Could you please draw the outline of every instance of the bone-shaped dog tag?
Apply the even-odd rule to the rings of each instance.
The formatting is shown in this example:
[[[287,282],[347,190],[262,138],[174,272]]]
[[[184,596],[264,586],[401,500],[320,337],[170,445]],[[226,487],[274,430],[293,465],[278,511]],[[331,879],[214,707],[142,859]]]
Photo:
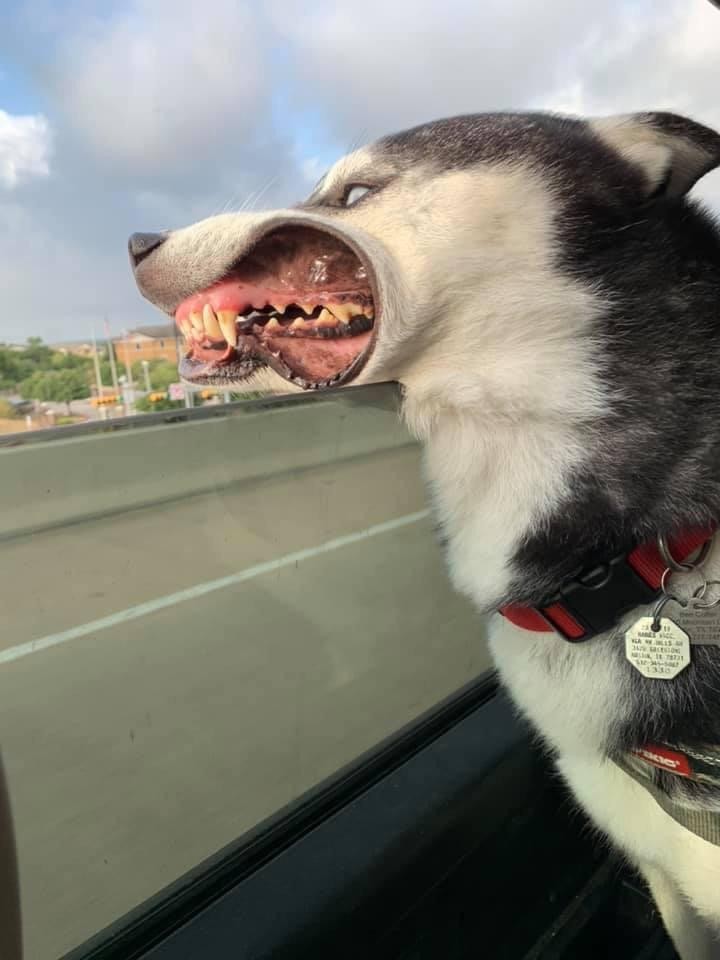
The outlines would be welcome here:
[[[680,626],[667,617],[644,616],[637,620],[625,633],[625,648],[627,660],[645,677],[655,679],[672,680],[690,664],[690,637]]]

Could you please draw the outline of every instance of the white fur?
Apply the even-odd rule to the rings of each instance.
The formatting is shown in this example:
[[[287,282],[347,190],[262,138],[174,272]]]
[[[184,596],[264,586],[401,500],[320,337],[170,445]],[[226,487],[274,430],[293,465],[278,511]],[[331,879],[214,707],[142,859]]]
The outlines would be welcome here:
[[[449,568],[454,584],[482,609],[489,609],[510,585],[509,561],[521,540],[562,502],[572,470],[583,463],[582,428],[602,417],[608,405],[595,364],[603,349],[591,340],[592,321],[605,306],[596,291],[566,277],[555,266],[554,199],[538,174],[519,164],[485,164],[475,170],[430,174],[419,161],[383,190],[382,197],[336,213],[299,210],[218,216],[173,234],[154,254],[147,284],[157,305],[172,310],[181,297],[216,280],[264,229],[277,222],[306,222],[341,230],[367,253],[377,271],[381,306],[376,347],[358,381],[400,379],[405,390],[404,417],[425,447],[425,467],[437,515],[448,538]],[[698,922],[685,900],[712,925],[720,930],[720,848],[698,839],[665,814],[646,791],[604,757],[611,725],[629,714],[613,660],[604,654],[605,638],[573,646],[552,635],[529,633],[496,618],[490,647],[500,672],[518,704],[558,754],[558,768],[589,815],[645,873],[684,960],[703,960],[716,955],[709,931]],[[663,177],[667,156],[667,138],[644,124],[622,118],[596,122],[595,129],[608,143],[644,170],[651,185]],[[383,158],[367,148],[348,156],[328,175],[318,191],[330,199],[343,183],[361,182],[368,168],[382,172]],[[683,177],[683,157],[694,149],[683,141],[673,147],[680,157],[678,176]],[[265,381],[288,389],[286,382],[266,374]],[[718,551],[710,561],[720,575]]]
[[[414,210],[432,206],[433,216],[419,242],[411,211],[394,213],[391,200],[353,215],[363,230],[381,239],[412,297],[402,298],[403,314],[383,317],[382,341],[368,376],[390,372],[405,385],[405,420],[425,444],[425,465],[435,507],[448,541],[448,558],[452,582],[483,610],[509,587],[508,562],[518,542],[562,498],[571,470],[583,460],[578,426],[602,415],[606,402],[595,373],[588,327],[602,305],[594,291],[576,286],[553,268],[552,202],[542,183],[526,169],[496,166],[479,174],[452,173],[418,189]],[[620,684],[601,637],[588,644],[571,645],[552,635],[528,633],[496,617],[490,646],[496,663],[516,702],[558,753],[558,768],[584,809],[645,874],[684,960],[704,960],[720,953],[710,927],[720,929],[720,849],[688,832],[662,811],[649,793],[604,757],[611,724],[630,714],[630,704],[619,701]],[[436,341],[426,328],[436,290],[447,291]],[[660,177],[662,147],[639,152]],[[709,925],[704,925],[687,905],[688,899]],[[710,562],[720,570],[718,550]],[[437,242],[451,234],[453,245]]]
[[[643,172],[648,182],[648,191],[652,192],[660,183],[671,170],[668,192],[680,195],[690,188],[700,175],[716,165],[712,155],[691,138],[669,133],[651,123],[634,115],[619,115],[600,118],[590,121],[590,126],[606,143]]]
[[[523,713],[530,718],[557,753],[557,767],[579,802],[595,822],[646,876],[683,960],[701,960],[720,957],[720,847],[698,838],[664,812],[650,794],[606,757],[605,750],[611,724],[629,713],[629,705],[618,699],[617,691],[622,689],[615,660],[607,656],[604,648],[609,637],[598,637],[588,644],[572,645],[553,635],[527,632],[496,616],[491,627],[491,648],[498,670]],[[706,565],[708,580],[720,576],[720,544],[715,545]],[[641,615],[651,612],[649,608],[633,611],[618,628],[620,632]],[[689,591],[679,583],[672,588],[681,596]]]

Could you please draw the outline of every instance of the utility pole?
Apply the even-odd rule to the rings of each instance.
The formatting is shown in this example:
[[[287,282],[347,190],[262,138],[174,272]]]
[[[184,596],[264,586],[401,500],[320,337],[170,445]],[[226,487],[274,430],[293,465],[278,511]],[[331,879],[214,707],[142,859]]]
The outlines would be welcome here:
[[[129,353],[126,349],[124,362],[128,384],[131,389],[134,389],[134,383],[132,373],[132,366],[129,357]]]
[[[193,408],[193,400],[192,393],[187,384],[182,384],[183,388],[184,400],[186,408]],[[183,358],[183,338],[177,335],[177,330],[176,332],[176,351],[178,366],[179,366]]]
[[[145,387],[147,393],[150,393],[152,389],[149,373],[149,361],[144,358],[141,362],[143,371]]]
[[[108,356],[110,364],[113,389],[117,395],[119,392],[119,383],[113,346],[108,323],[106,316],[104,319],[104,326],[107,344]]]
[[[96,337],[94,327],[93,325],[92,335],[93,355],[94,368],[98,398],[101,397],[103,388],[98,352]]]
[[[100,401],[103,395],[103,388],[100,365],[96,338],[94,325],[93,323],[92,333],[93,359],[98,401]],[[107,413],[104,406],[99,404],[100,418],[105,420]]]

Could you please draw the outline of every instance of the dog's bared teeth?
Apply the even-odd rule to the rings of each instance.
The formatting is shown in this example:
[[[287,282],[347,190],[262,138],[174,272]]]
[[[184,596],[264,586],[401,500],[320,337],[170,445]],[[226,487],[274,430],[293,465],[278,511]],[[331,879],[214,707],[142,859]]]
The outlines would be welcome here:
[[[307,302],[303,302],[298,304],[304,312],[309,315],[314,311],[315,305],[311,303]]]
[[[287,304],[280,304],[273,303],[269,304],[280,314],[283,315],[287,308]]]
[[[294,330],[310,329],[311,325],[307,321],[300,317],[298,317],[291,323],[289,329]]]
[[[188,317],[178,321],[178,324],[185,339],[189,344],[191,339],[192,326],[190,321]]]
[[[323,308],[318,318],[312,322],[314,327],[321,328],[328,328],[337,327],[338,322],[338,318],[331,313],[328,309]]]
[[[220,329],[223,337],[230,346],[235,347],[237,344],[237,337],[236,322],[237,312],[229,310],[217,311],[217,317]]]
[[[200,311],[194,311],[190,313],[190,320],[193,330],[198,333],[202,333],[204,329],[203,319]]]
[[[203,315],[202,313],[204,328],[205,332],[210,339],[215,340],[220,340],[224,338],[214,310],[210,304],[206,303],[203,309]]]
[[[349,324],[352,318],[363,313],[363,308],[360,304],[354,303],[329,303],[328,308],[342,323]]]
[[[265,325],[264,329],[268,332],[277,332],[282,331],[282,327],[276,317],[272,317]]]

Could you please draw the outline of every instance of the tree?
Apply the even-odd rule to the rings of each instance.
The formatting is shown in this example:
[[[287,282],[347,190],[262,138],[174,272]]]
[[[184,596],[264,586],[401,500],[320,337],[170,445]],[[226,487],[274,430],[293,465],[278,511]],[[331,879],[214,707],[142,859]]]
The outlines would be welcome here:
[[[23,353],[15,351],[0,345],[0,390],[14,390],[20,381],[30,375],[32,371],[32,365],[23,360]]]
[[[90,358],[70,353],[65,353],[58,351],[54,351],[51,358],[50,368],[54,370],[73,369],[77,369],[90,370],[92,365],[92,359]]]
[[[21,395],[25,398],[47,402],[62,402],[66,404],[68,416],[72,414],[71,405],[72,400],[82,399],[88,396],[89,390],[86,371],[82,369],[66,369],[57,371],[37,371],[27,379],[21,382],[19,386]]]
[[[155,363],[151,363],[150,370],[150,378],[153,390],[162,391],[166,391],[171,383],[179,382],[179,377],[177,365],[169,361],[160,361]]]
[[[42,341],[40,337],[33,336],[27,339],[27,344],[23,351],[23,357],[35,366],[41,369],[48,369],[51,367],[54,351]]]

